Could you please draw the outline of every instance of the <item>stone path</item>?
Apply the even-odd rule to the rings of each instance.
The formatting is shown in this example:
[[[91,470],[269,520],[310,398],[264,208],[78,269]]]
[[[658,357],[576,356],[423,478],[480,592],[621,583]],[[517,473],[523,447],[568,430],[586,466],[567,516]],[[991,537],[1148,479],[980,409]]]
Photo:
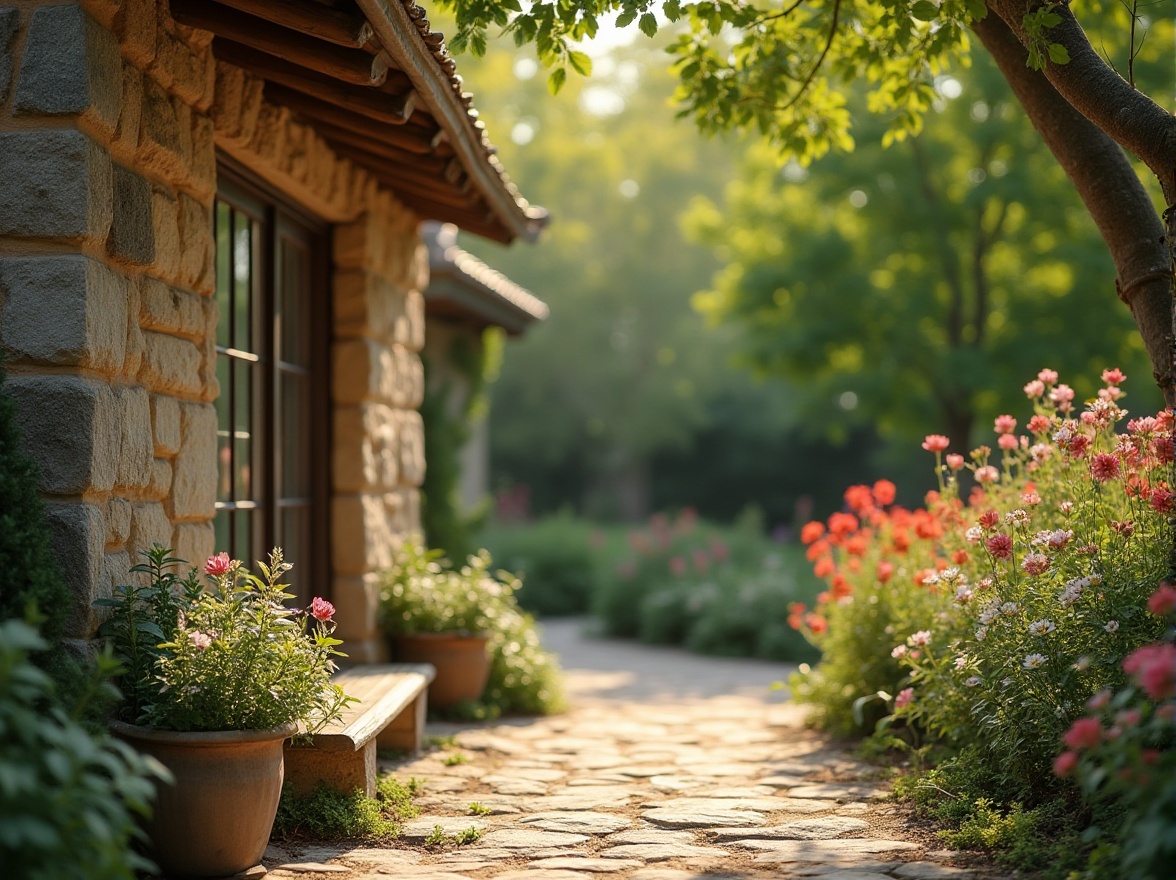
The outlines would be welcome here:
[[[338,877],[342,880],[376,880],[390,875],[418,880],[688,880],[692,878],[812,878],[816,880],[923,880],[997,877],[988,870],[955,866],[956,854],[940,851],[917,825],[908,825],[906,810],[882,800],[890,790],[875,768],[857,760],[845,748],[802,727],[800,712],[769,686],[791,671],[787,665],[696,657],[680,651],[583,638],[577,621],[556,621],[545,626],[544,642],[562,657],[572,709],[564,715],[537,719],[513,719],[482,726],[430,725],[431,735],[453,737],[452,745],[388,767],[400,778],[426,778],[420,817],[406,824],[403,836],[384,848],[350,845],[266,851],[270,878]],[[429,846],[425,841],[438,825],[447,836],[477,828],[476,841]],[[474,802],[488,813],[470,814]]]

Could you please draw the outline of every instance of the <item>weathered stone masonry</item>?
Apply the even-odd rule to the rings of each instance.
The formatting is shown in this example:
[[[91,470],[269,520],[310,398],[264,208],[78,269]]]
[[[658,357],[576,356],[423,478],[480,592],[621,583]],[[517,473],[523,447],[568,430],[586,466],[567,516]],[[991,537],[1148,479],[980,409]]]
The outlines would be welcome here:
[[[339,609],[340,631],[354,660],[377,660],[381,649],[375,626],[374,572],[387,564],[398,537],[419,526],[419,488],[424,470],[421,426],[423,302],[428,263],[416,235],[416,218],[364,172],[337,158],[313,131],[263,99],[261,82],[213,58],[208,35],[174,25],[164,8],[150,0],[85,0],[81,3],[0,5],[0,342],[6,353],[7,391],[16,401],[28,451],[40,466],[57,551],[78,598],[71,633],[89,637],[97,622],[90,603],[124,581],[139,553],[156,542],[172,546],[183,559],[200,560],[212,552],[216,472],[214,247],[211,213],[216,192],[217,151],[229,155],[333,226],[333,286],[334,310],[332,349],[334,430],[331,469],[332,569],[331,595]]]

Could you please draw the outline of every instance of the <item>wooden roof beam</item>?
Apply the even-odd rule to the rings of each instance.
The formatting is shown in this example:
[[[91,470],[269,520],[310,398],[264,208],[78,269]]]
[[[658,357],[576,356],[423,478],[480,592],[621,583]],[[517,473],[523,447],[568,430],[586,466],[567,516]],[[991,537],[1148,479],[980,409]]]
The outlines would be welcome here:
[[[387,77],[388,63],[383,53],[374,55],[362,50],[342,47],[208,0],[171,0],[170,8],[172,16],[178,23],[209,32],[289,63],[353,85],[369,87],[381,85]]]
[[[279,4],[268,0],[217,0],[217,2],[273,23],[340,46],[362,48],[372,40],[373,32],[371,26],[356,8],[352,11],[335,8],[310,0],[283,0]]]

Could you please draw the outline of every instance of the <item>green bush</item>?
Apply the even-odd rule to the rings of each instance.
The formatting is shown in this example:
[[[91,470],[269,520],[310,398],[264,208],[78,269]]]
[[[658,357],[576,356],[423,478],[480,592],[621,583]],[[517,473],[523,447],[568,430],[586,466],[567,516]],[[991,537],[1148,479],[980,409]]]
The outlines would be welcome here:
[[[601,550],[606,535],[600,529],[565,512],[527,525],[489,530],[482,537],[485,545],[499,563],[522,578],[523,584],[517,594],[520,606],[539,616],[581,615],[589,610],[593,594],[598,589],[603,561]]]
[[[135,817],[148,814],[153,790],[152,775],[166,773],[157,763],[141,757],[123,743],[90,733],[54,702],[52,679],[29,662],[30,653],[46,650],[47,644],[26,622],[14,620],[0,623],[0,825],[0,863],[11,880],[131,880],[137,871],[149,869],[151,864],[133,852],[130,844],[140,836]],[[110,671],[110,661],[106,659],[87,683],[90,692],[97,691]],[[87,705],[84,699],[78,705],[78,713]]]
[[[398,837],[401,832],[401,822],[419,815],[419,809],[412,804],[412,798],[421,790],[417,779],[402,784],[389,775],[377,780],[376,798],[368,798],[358,789],[350,793],[341,792],[321,782],[307,795],[298,797],[288,785],[284,785],[272,835],[278,839],[308,838],[317,842],[352,840],[383,842]]]

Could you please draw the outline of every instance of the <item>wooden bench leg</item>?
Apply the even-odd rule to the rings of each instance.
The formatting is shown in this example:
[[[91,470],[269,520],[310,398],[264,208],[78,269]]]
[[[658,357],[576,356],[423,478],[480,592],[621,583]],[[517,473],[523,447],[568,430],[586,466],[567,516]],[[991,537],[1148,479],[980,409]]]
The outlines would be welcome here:
[[[377,744],[375,740],[371,740],[357,751],[336,751],[304,747],[288,746],[285,750],[285,779],[298,794],[308,794],[321,781],[338,790],[349,793],[358,788],[369,797],[375,797],[377,764],[376,752]]]
[[[380,748],[388,748],[413,753],[421,749],[427,714],[427,689],[421,692],[412,703],[404,708],[377,736],[376,742]]]

